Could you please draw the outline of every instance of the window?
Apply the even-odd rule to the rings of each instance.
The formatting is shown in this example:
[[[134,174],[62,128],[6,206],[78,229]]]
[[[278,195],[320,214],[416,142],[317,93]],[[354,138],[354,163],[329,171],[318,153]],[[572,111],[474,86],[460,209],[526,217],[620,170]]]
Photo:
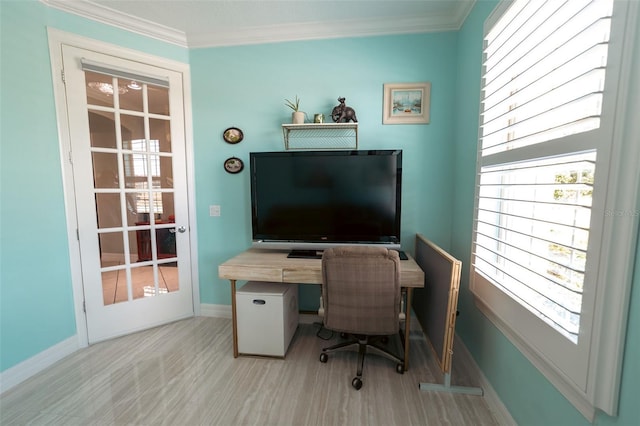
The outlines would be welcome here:
[[[608,319],[610,309],[626,310],[632,260],[620,268],[612,253],[628,259],[633,257],[634,237],[616,242],[614,234],[626,232],[635,237],[638,213],[631,207],[625,210],[631,220],[614,224],[606,220],[608,211],[615,211],[623,196],[609,193],[623,178],[637,188],[637,174],[620,147],[630,142],[622,136],[626,97],[617,95],[629,81],[629,65],[625,65],[623,49],[631,49],[638,6],[612,0],[533,1],[517,0],[500,4],[485,24],[480,127],[471,287],[480,308],[587,418],[592,418],[596,407],[614,415],[620,378],[598,381],[603,372],[597,366],[620,364],[624,331],[624,314],[617,320]],[[621,340],[605,349],[606,334],[612,332]],[[610,286],[613,279],[623,283],[612,297]],[[636,190],[626,198],[639,197]]]

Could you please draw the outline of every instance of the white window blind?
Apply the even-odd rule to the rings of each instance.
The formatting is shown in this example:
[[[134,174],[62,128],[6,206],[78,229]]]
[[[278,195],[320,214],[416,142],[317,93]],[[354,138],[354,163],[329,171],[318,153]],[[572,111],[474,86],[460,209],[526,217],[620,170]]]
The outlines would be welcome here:
[[[595,161],[595,152],[542,160],[535,160],[513,164],[482,167],[481,172],[476,233],[476,269],[519,302],[572,341],[577,342],[589,232],[590,212]]]
[[[482,138],[482,152],[483,156],[590,130],[599,127],[611,15],[613,1],[590,1],[573,0],[568,2],[516,2],[509,11],[504,24],[496,27],[486,36]]]
[[[498,25],[491,30],[486,37],[482,124],[481,129],[481,163],[479,183],[475,248],[475,267],[478,272],[574,343],[578,341],[584,277],[588,246],[593,188],[597,151],[586,143],[580,152],[557,150],[545,156],[545,148],[540,146],[533,157],[530,149],[518,153],[518,148],[555,141],[562,137],[599,128],[613,1],[576,1],[515,2]],[[508,151],[508,155],[492,156]]]
[[[633,122],[633,113],[626,111],[628,102],[638,102],[634,95],[633,49],[638,50],[635,30],[640,17],[640,6],[634,2],[610,0],[504,0],[485,23],[475,206],[470,288],[479,308],[510,340],[590,421],[597,407],[615,415],[619,387],[626,313],[633,269],[637,215],[640,179],[636,164],[640,148],[634,141],[638,124],[624,124],[623,117]],[[621,212],[612,223],[613,212]],[[628,186],[630,194],[621,189]]]

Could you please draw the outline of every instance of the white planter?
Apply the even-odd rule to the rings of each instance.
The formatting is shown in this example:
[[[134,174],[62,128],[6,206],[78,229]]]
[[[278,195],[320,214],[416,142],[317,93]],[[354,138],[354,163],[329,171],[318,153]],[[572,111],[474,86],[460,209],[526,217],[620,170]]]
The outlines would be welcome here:
[[[295,124],[303,124],[305,119],[305,113],[300,111],[298,111],[292,113],[292,123]]]

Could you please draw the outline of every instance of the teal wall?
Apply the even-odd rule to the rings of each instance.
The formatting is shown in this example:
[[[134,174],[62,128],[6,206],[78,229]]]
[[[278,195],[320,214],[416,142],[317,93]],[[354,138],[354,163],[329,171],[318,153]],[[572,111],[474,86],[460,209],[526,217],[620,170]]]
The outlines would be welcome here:
[[[404,249],[412,251],[416,232],[423,232],[443,246],[449,246],[453,184],[453,133],[456,33],[447,33],[314,41],[192,50],[190,61],[192,73],[199,251],[200,289],[202,303],[229,304],[229,282],[217,278],[217,265],[251,245],[250,187],[248,170],[236,175],[227,174],[222,168],[223,160],[233,155],[240,158],[248,165],[251,151],[275,151],[284,149],[281,124],[291,121],[291,110],[285,106],[284,99],[300,96],[302,109],[312,118],[314,113],[324,113],[328,118],[340,95],[346,97],[346,102],[356,110],[359,122],[359,149],[403,148],[402,240]],[[382,125],[383,83],[432,81],[431,125]],[[301,309],[305,310],[318,309],[318,289],[313,286],[300,286]],[[229,126],[241,127],[245,136],[241,143],[231,146],[222,140],[222,132]],[[221,205],[221,217],[209,217],[208,205]]]
[[[412,251],[414,234],[420,231],[464,261],[465,271],[461,293],[457,331],[517,422],[523,425],[587,425],[586,421],[476,309],[467,287],[477,133],[482,23],[497,2],[479,1],[460,32],[299,42],[222,48],[188,50],[106,26],[46,7],[39,2],[0,2],[1,53],[0,167],[0,372],[11,367],[76,334],[66,231],[60,158],[46,30],[47,26],[190,64],[192,79],[196,196],[201,303],[229,304],[229,284],[217,278],[217,264],[247,247],[250,243],[249,184],[247,171],[234,176],[223,172],[222,162],[232,155],[248,161],[249,152],[283,149],[280,124],[290,118],[283,99],[300,95],[305,112],[328,114],[340,95],[359,113],[361,148],[402,148],[405,153],[405,174],[403,198],[403,248]],[[636,270],[631,300],[619,418],[597,415],[596,425],[632,425],[640,418],[636,395],[640,394],[638,355],[640,351],[640,272]],[[382,83],[422,81],[432,81],[431,125],[381,125]],[[242,127],[246,139],[236,146],[223,143],[221,133],[228,126]],[[208,205],[222,205],[221,217],[208,217]],[[313,304],[316,299],[306,294],[304,303]]]
[[[75,323],[69,265],[59,153],[52,84],[46,33],[43,23],[46,18],[46,10],[38,5],[17,8],[17,4],[3,2],[1,8],[1,123],[0,138],[1,148],[0,165],[1,203],[0,336],[1,351],[0,366],[3,370],[75,334]]]
[[[464,268],[458,306],[460,315],[456,323],[456,330],[482,370],[517,423],[521,425],[556,425],[569,426],[590,424],[486,318],[475,307],[469,288],[469,265],[471,242],[476,153],[478,130],[479,98],[483,23],[498,2],[485,0],[477,3],[458,35],[457,123],[455,127],[455,156],[456,162],[451,253],[463,260]],[[631,298],[621,393],[619,417],[611,417],[599,412],[594,424],[603,425],[638,425],[640,421],[640,405],[637,398],[640,393],[640,297],[640,251],[638,251]]]

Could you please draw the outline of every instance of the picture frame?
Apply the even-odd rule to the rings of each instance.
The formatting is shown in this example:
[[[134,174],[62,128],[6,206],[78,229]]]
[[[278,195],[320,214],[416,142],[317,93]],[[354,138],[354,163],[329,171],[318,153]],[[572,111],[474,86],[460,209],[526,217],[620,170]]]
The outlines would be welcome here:
[[[223,133],[223,137],[224,141],[230,144],[236,144],[242,141],[244,136],[242,130],[238,128],[234,127],[230,127],[226,129],[225,129]]]
[[[224,167],[225,171],[231,174],[235,174],[239,173],[243,170],[244,166],[244,164],[242,160],[236,157],[231,157],[224,161]]]
[[[383,124],[429,124],[430,120],[430,100],[431,82],[420,82],[416,83],[384,83]]]

